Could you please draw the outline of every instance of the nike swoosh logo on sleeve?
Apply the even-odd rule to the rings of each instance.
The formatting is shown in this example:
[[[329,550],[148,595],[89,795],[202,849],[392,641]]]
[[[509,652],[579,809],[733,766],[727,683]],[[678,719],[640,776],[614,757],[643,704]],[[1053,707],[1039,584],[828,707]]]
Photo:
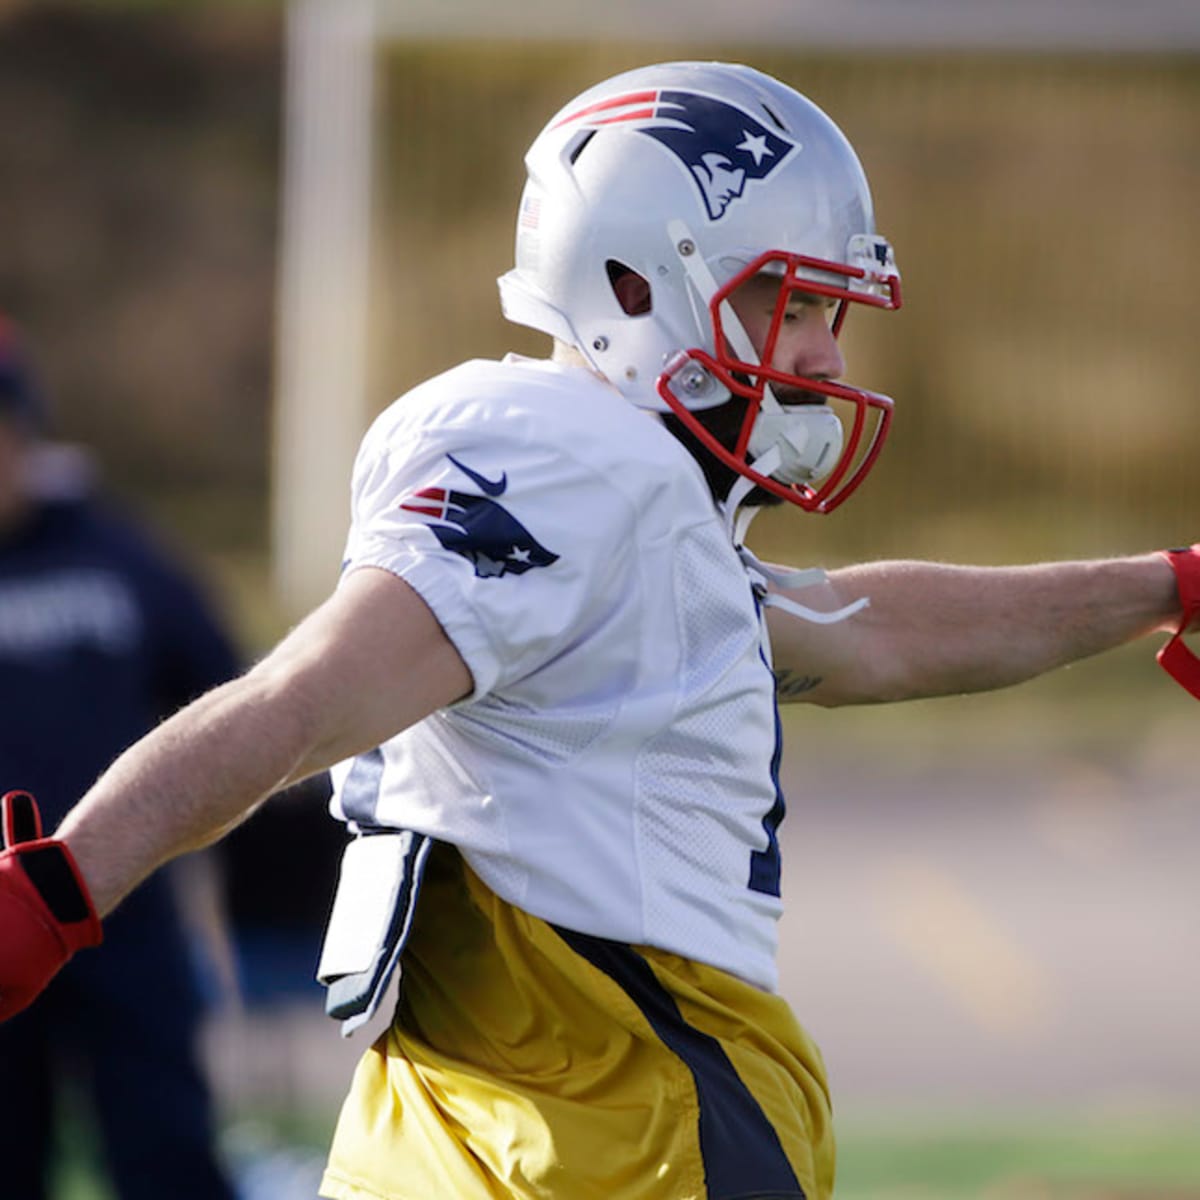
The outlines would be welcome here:
[[[463,464],[452,455],[447,454],[447,458],[476,484],[486,496],[497,497],[506,492],[507,484],[507,473],[503,471],[498,481],[491,481]]]

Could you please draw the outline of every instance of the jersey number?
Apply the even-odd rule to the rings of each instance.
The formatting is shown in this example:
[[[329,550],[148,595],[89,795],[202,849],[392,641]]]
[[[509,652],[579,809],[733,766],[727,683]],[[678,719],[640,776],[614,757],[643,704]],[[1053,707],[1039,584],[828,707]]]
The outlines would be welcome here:
[[[771,776],[775,792],[775,802],[763,819],[763,827],[768,839],[768,845],[764,850],[751,852],[751,857],[748,887],[752,890],[777,897],[781,895],[781,857],[777,834],[778,828],[786,814],[786,805],[779,777],[782,752],[782,731],[777,702],[774,709],[775,744],[771,762]]]

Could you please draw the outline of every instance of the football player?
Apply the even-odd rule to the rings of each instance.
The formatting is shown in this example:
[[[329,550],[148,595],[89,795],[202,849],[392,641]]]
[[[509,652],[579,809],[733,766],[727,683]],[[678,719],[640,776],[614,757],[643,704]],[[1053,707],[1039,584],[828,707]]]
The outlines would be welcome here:
[[[892,561],[832,572],[783,570],[760,562],[743,544],[750,517],[767,503],[829,513],[861,486],[887,436],[892,400],[845,381],[838,335],[847,319],[900,306],[900,276],[853,148],[827,115],[791,88],[744,65],[675,62],[632,71],[587,90],[553,117],[532,145],[517,222],[516,267],[500,281],[505,313],[553,339],[549,358],[466,362],[406,394],[372,424],[355,464],[346,566],[336,592],[242,679],[211,692],[119,759],[50,838],[15,842],[0,862],[0,1013],[28,1004],[69,953],[100,938],[98,922],[137,881],[174,856],[213,840],[279,787],[336,763],[335,810],[352,831],[321,965],[331,1012],[353,1028],[371,1013],[398,961],[402,990],[390,1028],[361,1059],[336,1132],[321,1194],[342,1200],[513,1197],[702,1198],[830,1196],[835,1162],[827,1084],[819,1052],[776,991],[776,929],[781,910],[780,699],[835,705],[991,689],[1195,618],[1200,558],[1195,552],[993,569]],[[15,796],[8,808],[28,830],[30,800]]]

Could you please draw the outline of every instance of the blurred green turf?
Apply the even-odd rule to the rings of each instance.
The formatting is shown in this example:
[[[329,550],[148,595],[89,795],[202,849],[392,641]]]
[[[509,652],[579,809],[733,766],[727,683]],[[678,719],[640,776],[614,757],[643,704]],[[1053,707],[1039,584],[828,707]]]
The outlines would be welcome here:
[[[1148,1200],[1192,1200],[1200,1197],[1200,1114],[1194,1121],[1073,1123],[1059,1117],[1028,1124],[997,1123],[992,1129],[975,1123],[960,1126],[886,1121],[844,1129],[839,1138],[838,1200]]]
[[[1193,1121],[1071,1122],[1056,1117],[1021,1125],[999,1121],[992,1129],[979,1124],[886,1119],[854,1125],[840,1135],[837,1200],[1200,1200],[1200,1113]],[[329,1130],[293,1117],[253,1117],[254,1125],[277,1147],[286,1140],[305,1150],[321,1150]],[[55,1200],[112,1200],[111,1194],[79,1158],[60,1163],[60,1186]],[[312,1197],[281,1196],[276,1200],[316,1200]]]

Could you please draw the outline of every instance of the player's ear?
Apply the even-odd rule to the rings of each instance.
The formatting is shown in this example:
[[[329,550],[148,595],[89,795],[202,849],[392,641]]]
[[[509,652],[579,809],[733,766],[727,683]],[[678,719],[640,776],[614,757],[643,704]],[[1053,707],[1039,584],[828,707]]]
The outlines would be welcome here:
[[[623,311],[630,316],[644,315],[652,310],[650,282],[631,268],[615,260],[608,260],[606,266],[611,288]]]

